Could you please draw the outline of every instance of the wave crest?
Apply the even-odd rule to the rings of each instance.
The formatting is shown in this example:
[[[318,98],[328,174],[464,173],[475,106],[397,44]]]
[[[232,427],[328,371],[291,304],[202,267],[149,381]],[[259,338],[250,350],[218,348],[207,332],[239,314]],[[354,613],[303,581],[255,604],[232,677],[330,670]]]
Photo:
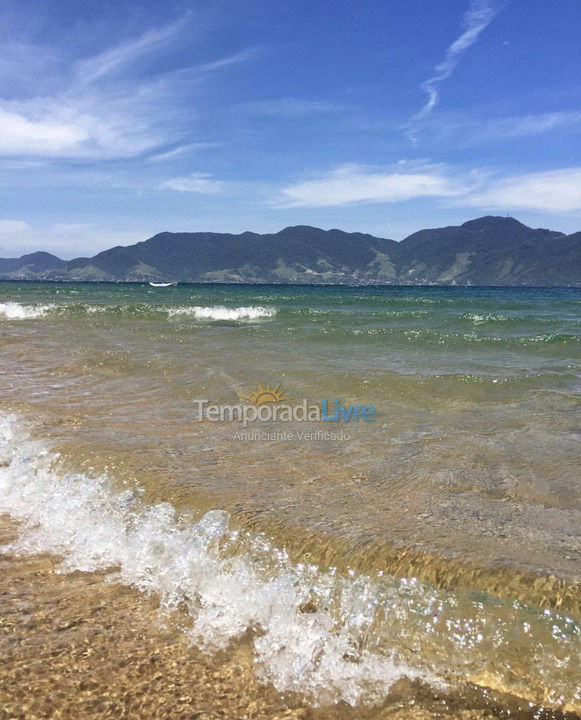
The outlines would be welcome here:
[[[247,633],[252,637],[258,672],[279,691],[297,691],[317,704],[379,702],[386,697],[394,683],[404,676],[442,687],[471,681],[544,704],[577,707],[579,630],[573,619],[559,613],[483,596],[469,589],[454,593],[433,587],[414,578],[397,579],[383,571],[372,577],[351,571],[345,574],[294,561],[265,536],[233,530],[227,513],[215,508],[195,522],[166,503],[147,505],[138,490],[115,491],[109,477],[64,472],[55,455],[21,431],[13,416],[0,415],[0,513],[7,512],[22,524],[18,540],[0,551],[31,553],[50,552],[63,556],[62,571],[109,571],[112,578],[158,597],[165,609],[186,608],[193,623],[186,631],[193,642],[205,650],[221,649]],[[498,673],[503,667],[511,667],[510,676]]]
[[[252,306],[229,308],[222,306],[199,306],[185,307],[167,309],[170,316],[188,315],[197,318],[195,319],[223,321],[253,320],[262,318],[273,317],[277,311],[273,308],[257,306]]]
[[[55,306],[50,304],[40,305],[25,305],[15,302],[6,302],[4,303],[0,303],[0,315],[10,320],[33,319],[44,317]]]
[[[261,306],[245,306],[230,308],[223,306],[175,306],[153,305],[140,303],[119,305],[93,304],[79,303],[27,305],[11,301],[0,304],[0,316],[10,320],[19,320],[45,318],[48,314],[52,316],[71,315],[127,315],[134,318],[151,316],[182,317],[191,317],[198,320],[213,321],[243,321],[274,317],[276,313],[276,308]]]
[[[7,512],[22,523],[19,540],[0,550],[25,553],[52,552],[63,556],[63,571],[117,570],[117,579],[144,592],[158,594],[165,609],[186,606],[193,622],[189,635],[198,647],[208,650],[222,649],[249,630],[254,633],[254,646],[259,672],[281,692],[293,690],[320,702],[344,701],[353,705],[365,700],[379,700],[387,694],[392,684],[403,676],[426,679],[430,676],[395,659],[357,647],[361,631],[369,622],[376,608],[369,588],[363,583],[356,589],[348,579],[346,588],[332,576],[325,577],[313,568],[292,564],[286,553],[273,545],[263,536],[243,536],[229,527],[229,514],[219,509],[208,511],[196,524],[179,515],[167,502],[149,506],[140,500],[138,491],[112,491],[108,478],[64,474],[42,445],[21,435],[11,416],[0,418],[0,512]],[[345,605],[340,623],[325,606],[336,593]],[[314,585],[319,585],[318,610],[303,610],[305,603],[312,602]]]

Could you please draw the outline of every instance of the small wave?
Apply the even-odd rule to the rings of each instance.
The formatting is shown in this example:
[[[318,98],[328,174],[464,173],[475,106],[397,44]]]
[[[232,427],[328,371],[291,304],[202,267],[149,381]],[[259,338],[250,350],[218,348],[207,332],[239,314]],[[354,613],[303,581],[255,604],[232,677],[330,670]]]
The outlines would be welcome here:
[[[480,685],[480,671],[496,685],[497,668],[511,667],[511,673],[497,682],[508,691],[538,701],[548,697],[555,706],[563,706],[576,697],[569,681],[577,667],[578,631],[572,618],[495,598],[486,603],[480,593],[453,594],[409,578],[397,579],[385,572],[372,576],[294,563],[286,552],[262,534],[241,533],[230,526],[228,513],[218,509],[209,511],[196,522],[166,503],[150,505],[142,501],[139,489],[115,491],[109,477],[65,472],[57,459],[41,443],[28,438],[13,416],[0,415],[0,512],[7,512],[21,523],[18,541],[0,550],[15,553],[51,552],[62,556],[61,572],[107,570],[113,579],[159,597],[164,609],[186,608],[193,624],[185,631],[193,643],[208,651],[226,648],[232,641],[251,634],[258,673],[280,691],[297,691],[317,704],[378,702],[386,697],[394,683],[404,676],[443,688],[473,678]]]
[[[257,630],[254,646],[260,672],[280,691],[296,691],[319,701],[331,702],[344,701],[354,705],[365,699],[377,700],[386,695],[393,683],[402,677],[431,680],[431,673],[408,667],[401,661],[357,647],[359,637],[371,620],[376,609],[371,587],[362,579],[357,586],[347,579],[347,585],[333,575],[323,576],[313,567],[293,565],[287,554],[261,535],[246,538],[246,554],[236,554],[242,535],[230,528],[228,512],[212,509],[196,523],[179,516],[170,504],[147,505],[140,500],[138,491],[112,491],[108,478],[61,474],[53,456],[40,443],[27,439],[16,427],[12,416],[0,417],[0,512],[7,512],[22,523],[19,541],[0,550],[19,553],[54,552],[64,557],[62,571],[118,570],[117,579],[144,592],[158,594],[166,610],[186,605],[194,623],[189,636],[195,644],[209,651],[223,648],[249,630]],[[341,623],[324,607],[334,601],[344,604]],[[320,606],[305,611],[305,605]]]
[[[274,308],[255,306],[229,308],[222,306],[186,306],[169,308],[166,310],[170,316],[191,316],[197,319],[205,320],[224,321],[253,320],[263,318],[273,317],[277,312]]]
[[[81,316],[85,315],[92,316],[112,315],[117,316],[129,316],[133,318],[158,316],[173,317],[191,317],[199,320],[214,321],[235,321],[256,320],[276,316],[276,309],[270,307],[256,306],[247,306],[231,308],[223,306],[168,306],[143,303],[113,305],[105,304],[71,303],[26,305],[15,302],[0,303],[0,316],[10,320],[18,320],[44,318],[48,315],[56,317],[72,315]]]
[[[0,303],[0,315],[11,320],[17,320],[34,319],[43,317],[56,306],[52,305],[25,305],[15,302],[7,302],[5,303]]]
[[[566,344],[571,343],[577,343],[581,342],[581,336],[576,334],[564,333],[549,333],[538,335],[518,338],[519,342],[524,344],[535,343],[545,343],[549,344],[558,343]]]
[[[406,330],[402,332],[395,330],[389,330],[390,334],[403,336],[407,341],[417,341],[435,344],[448,345],[470,343],[503,345],[507,347],[516,346],[516,347],[543,344],[568,344],[581,342],[581,335],[565,333],[552,333],[536,335],[495,335],[479,334],[475,331],[467,332],[444,332],[440,330],[424,328]]]
[[[490,313],[482,314],[472,312],[468,312],[461,315],[462,319],[471,321],[475,324],[481,324],[489,322],[507,322],[513,320],[517,320],[519,319],[507,315]]]

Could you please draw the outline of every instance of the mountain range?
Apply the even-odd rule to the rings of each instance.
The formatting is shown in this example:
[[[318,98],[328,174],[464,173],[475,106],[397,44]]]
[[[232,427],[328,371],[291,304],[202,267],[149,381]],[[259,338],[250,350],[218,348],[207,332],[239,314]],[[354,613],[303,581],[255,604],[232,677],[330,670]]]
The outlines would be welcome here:
[[[89,258],[81,257],[66,261],[46,252],[37,252],[10,259],[0,259],[0,279],[90,281],[154,281],[264,283],[495,285],[581,286],[581,231],[570,235],[544,229],[533,229],[510,217],[485,216],[456,226],[418,231],[399,242],[366,234],[320,229],[308,226],[293,226],[273,234],[242,233],[237,235],[205,232],[185,233],[163,232],[135,245],[114,247]]]

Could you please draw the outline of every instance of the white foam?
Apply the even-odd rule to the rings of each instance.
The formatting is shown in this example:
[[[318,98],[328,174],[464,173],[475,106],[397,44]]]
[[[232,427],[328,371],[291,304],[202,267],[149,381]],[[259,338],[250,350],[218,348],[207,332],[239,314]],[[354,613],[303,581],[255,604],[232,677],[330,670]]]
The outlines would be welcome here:
[[[246,320],[253,320],[263,318],[274,317],[277,311],[273,308],[258,306],[250,306],[233,308],[229,308],[222,306],[185,306],[167,309],[170,316],[179,315],[190,315],[197,319],[218,321],[223,320],[231,321]]]
[[[0,316],[12,320],[20,320],[41,318],[52,312],[58,314],[69,312],[83,312],[89,315],[101,314],[111,312],[129,313],[135,317],[152,313],[159,313],[171,317],[183,316],[208,321],[250,321],[273,317],[277,314],[275,308],[260,306],[246,306],[231,308],[220,306],[193,306],[135,305],[94,305],[81,303],[57,305],[53,304],[46,304],[26,305],[11,301],[0,304]]]
[[[34,319],[44,317],[50,310],[54,308],[54,305],[25,305],[15,302],[6,302],[4,303],[0,303],[0,316],[3,316],[8,319],[13,320]]]
[[[462,315],[462,319],[470,320],[475,324],[480,324],[488,322],[505,322],[514,319],[509,316],[500,314],[488,313],[484,314],[480,314],[469,312]]]
[[[316,704],[378,702],[385,698],[393,684],[403,676],[444,687],[443,676],[450,683],[481,682],[480,673],[494,681],[499,668],[510,667],[514,677],[498,674],[501,687],[541,704],[550,695],[553,706],[562,707],[578,698],[578,642],[573,619],[547,609],[535,619],[533,608],[497,598],[488,604],[469,590],[454,593],[430,587],[413,578],[396,579],[382,572],[375,576],[339,573],[293,562],[264,535],[239,534],[230,527],[228,513],[215,508],[196,521],[165,503],[149,505],[141,500],[139,489],[115,490],[112,478],[65,472],[57,456],[26,435],[14,416],[0,414],[0,513],[7,512],[21,523],[18,541],[0,551],[23,553],[52,552],[63,557],[62,571],[109,570],[113,579],[159,597],[163,608],[186,608],[193,620],[189,638],[204,650],[226,648],[229,643],[249,633],[253,639],[258,672],[281,692],[295,690]],[[530,687],[522,684],[530,675]]]
[[[0,512],[7,512],[22,523],[19,540],[4,551],[28,553],[47,551],[64,556],[64,571],[115,568],[117,580],[160,597],[163,607],[187,606],[192,618],[191,640],[204,649],[223,648],[249,630],[253,632],[258,671],[280,691],[296,690],[315,702],[335,702],[342,700],[353,705],[363,701],[377,701],[385,697],[393,683],[403,676],[420,678],[420,672],[390,657],[361,648],[360,640],[368,631],[377,608],[370,581],[359,579],[359,583],[305,566],[292,564],[285,552],[274,547],[265,537],[240,536],[229,528],[228,513],[212,509],[197,522],[178,516],[172,506],[162,503],[153,506],[143,503],[135,491],[113,492],[108,478],[66,474],[59,467],[58,458],[46,451],[40,443],[28,439],[16,425],[14,417],[0,416]],[[315,592],[319,611],[307,613],[299,609]]]

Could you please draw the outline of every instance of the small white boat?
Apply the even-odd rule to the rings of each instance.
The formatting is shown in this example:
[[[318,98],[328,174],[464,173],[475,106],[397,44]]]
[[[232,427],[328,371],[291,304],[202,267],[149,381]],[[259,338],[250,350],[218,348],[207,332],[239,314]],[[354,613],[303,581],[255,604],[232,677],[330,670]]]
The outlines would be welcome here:
[[[163,288],[177,285],[177,282],[155,282],[149,281],[149,285],[153,287],[161,287]]]

